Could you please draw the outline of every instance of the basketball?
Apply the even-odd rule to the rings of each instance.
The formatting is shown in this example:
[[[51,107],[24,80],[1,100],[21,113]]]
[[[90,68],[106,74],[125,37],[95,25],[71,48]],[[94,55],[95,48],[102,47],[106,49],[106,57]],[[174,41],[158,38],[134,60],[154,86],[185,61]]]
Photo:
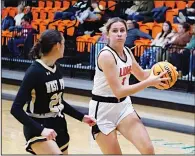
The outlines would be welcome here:
[[[176,70],[174,66],[171,63],[167,62],[160,62],[156,63],[153,67],[153,71],[154,75],[158,75],[163,72],[166,71],[168,72],[164,75],[164,77],[168,77],[171,79],[163,82],[164,83],[169,85],[167,87],[161,86],[156,86],[157,89],[161,89],[161,90],[165,89],[169,89],[170,88],[174,85],[177,80],[177,75],[178,75]]]

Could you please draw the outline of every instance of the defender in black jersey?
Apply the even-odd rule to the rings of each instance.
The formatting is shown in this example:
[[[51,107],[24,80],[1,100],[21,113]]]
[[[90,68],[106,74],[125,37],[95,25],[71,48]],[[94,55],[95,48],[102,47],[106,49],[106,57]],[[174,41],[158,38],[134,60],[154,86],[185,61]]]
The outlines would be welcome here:
[[[67,114],[76,119],[85,122],[91,126],[95,124],[95,120],[90,117],[79,112],[72,107],[63,100],[63,91],[65,87],[63,79],[58,67],[55,63],[57,59],[63,57],[64,49],[64,39],[62,35],[58,31],[54,30],[46,30],[41,36],[40,40],[37,43],[32,49],[30,53],[32,57],[36,59],[26,72],[22,83],[11,109],[11,114],[20,122],[24,125],[24,134],[27,142],[26,145],[26,150],[34,154],[63,154],[67,154],[67,150],[69,141],[69,137],[64,113]],[[23,107],[27,102],[28,104],[26,112],[24,112]]]

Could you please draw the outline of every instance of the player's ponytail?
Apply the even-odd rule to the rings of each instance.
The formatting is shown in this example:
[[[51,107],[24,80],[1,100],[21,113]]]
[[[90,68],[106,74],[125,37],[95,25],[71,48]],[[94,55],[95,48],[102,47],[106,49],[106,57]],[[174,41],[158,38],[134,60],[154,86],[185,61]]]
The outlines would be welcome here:
[[[41,57],[41,44],[39,40],[32,48],[29,54],[29,57],[32,59],[40,59]]]
[[[29,57],[32,59],[40,59],[43,55],[47,55],[50,51],[52,51],[53,46],[57,44],[58,43],[60,43],[60,45],[63,38],[60,32],[56,30],[53,30],[49,29],[45,31],[41,34],[41,35],[40,39],[37,42],[32,48],[29,54]]]

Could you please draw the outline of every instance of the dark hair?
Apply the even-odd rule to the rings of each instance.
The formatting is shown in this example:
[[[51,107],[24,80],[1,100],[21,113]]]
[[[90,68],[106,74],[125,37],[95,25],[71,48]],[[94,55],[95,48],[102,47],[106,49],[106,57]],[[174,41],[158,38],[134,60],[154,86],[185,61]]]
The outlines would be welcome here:
[[[165,34],[164,36],[164,33],[165,33],[163,29],[162,30],[161,35],[160,33],[159,39],[163,36],[163,34],[165,39],[167,35],[172,32],[172,26],[170,22],[168,21],[163,22],[167,24],[168,24],[169,28],[168,32]]]
[[[29,54],[30,58],[33,59],[37,59],[41,58],[41,55],[47,54],[52,50],[53,46],[57,44],[58,43],[62,44],[61,43],[62,39],[62,36],[60,32],[56,30],[49,29],[47,30],[46,30],[42,33],[40,38],[37,42],[32,48]]]
[[[31,23],[31,21],[28,15],[26,14],[21,18],[25,21]]]
[[[179,25],[183,25],[181,26],[185,29],[185,33],[186,32],[190,30],[190,25],[187,23],[183,23]]]

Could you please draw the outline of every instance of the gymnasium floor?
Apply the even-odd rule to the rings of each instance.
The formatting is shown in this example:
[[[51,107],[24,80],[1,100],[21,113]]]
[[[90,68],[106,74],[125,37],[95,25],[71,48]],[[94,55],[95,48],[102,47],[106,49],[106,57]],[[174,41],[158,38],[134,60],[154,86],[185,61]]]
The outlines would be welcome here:
[[[155,148],[156,154],[195,154],[195,144],[194,135],[189,135],[181,133],[147,127],[148,132]],[[28,154],[24,149],[25,141],[23,134],[22,125],[15,119],[10,114],[10,110],[12,102],[7,100],[2,100],[2,154]],[[101,152],[95,141],[93,139],[90,132],[90,128],[86,125],[66,115],[70,137],[71,137],[69,149],[69,154],[101,154]],[[183,125],[187,125],[194,126],[194,113],[189,113],[171,110],[164,109],[138,105],[134,104],[134,106],[138,113],[141,117],[152,118],[159,120],[165,121],[169,121],[175,123],[182,123]],[[68,102],[73,104],[87,107],[90,98],[76,95],[69,94],[65,94],[65,98],[66,98]],[[124,138],[118,133],[119,142],[122,150],[123,154],[139,154],[135,147]],[[17,93],[18,87],[16,86],[2,84],[2,92],[8,91],[13,94]]]

